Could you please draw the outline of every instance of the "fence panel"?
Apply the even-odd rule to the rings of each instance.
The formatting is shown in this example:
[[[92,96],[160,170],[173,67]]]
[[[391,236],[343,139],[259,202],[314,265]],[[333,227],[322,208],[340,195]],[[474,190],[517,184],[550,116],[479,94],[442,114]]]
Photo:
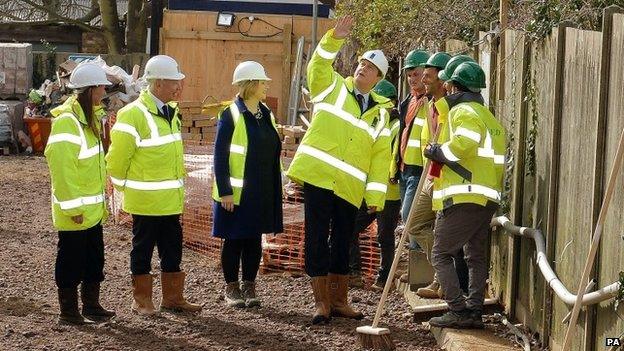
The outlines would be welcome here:
[[[613,27],[612,31],[610,64],[606,129],[605,142],[604,185],[606,188],[607,178],[613,166],[613,160],[621,133],[624,126],[624,79],[624,14],[615,14],[613,18]],[[600,253],[601,261],[599,267],[599,285],[604,286],[612,283],[619,278],[619,273],[624,265],[624,247],[622,225],[624,218],[624,174],[620,174],[606,219],[601,240],[601,249]],[[620,317],[624,315],[624,309],[621,304],[616,311],[613,300],[599,304],[597,311],[595,349],[599,350],[604,348],[606,337],[618,337],[624,329],[624,320]]]
[[[563,78],[563,93],[560,154],[552,157],[560,157],[560,167],[558,181],[556,228],[556,247],[555,251],[556,271],[563,284],[571,291],[577,291],[579,274],[583,269],[591,238],[592,226],[592,201],[593,197],[592,180],[594,168],[596,136],[595,127],[597,123],[597,106],[599,86],[602,33],[571,28],[566,28],[566,35]],[[567,326],[561,322],[570,310],[561,300],[555,298],[553,302],[553,311],[551,345],[554,351],[561,349]],[[572,346],[573,350],[583,350],[583,337],[576,337]],[[584,335],[584,319],[579,317],[577,336]]]

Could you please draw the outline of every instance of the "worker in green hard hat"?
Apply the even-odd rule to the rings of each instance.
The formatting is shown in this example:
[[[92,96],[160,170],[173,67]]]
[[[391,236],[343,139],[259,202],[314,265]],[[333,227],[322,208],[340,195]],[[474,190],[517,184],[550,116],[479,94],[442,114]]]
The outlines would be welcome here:
[[[446,125],[441,131],[438,140],[425,148],[424,156],[441,165],[441,169],[433,181],[433,210],[441,213],[435,223],[435,232],[431,261],[450,311],[440,317],[432,318],[429,322],[430,326],[457,328],[483,328],[482,314],[486,282],[488,274],[487,245],[491,219],[500,203],[505,165],[506,138],[504,128],[484,104],[480,91],[485,85],[485,74],[476,62],[462,62],[454,71],[449,80],[455,92],[445,98],[448,113]],[[466,298],[460,286],[453,260],[464,248],[470,272],[469,290]]]
[[[455,93],[452,81],[450,80],[455,70],[461,63],[468,62],[475,62],[473,58],[467,55],[460,54],[452,57],[448,62],[443,70],[438,73],[438,78],[443,81],[444,81],[443,86],[449,95]]]
[[[375,213],[369,213],[367,204],[364,202],[358,211],[355,222],[355,226],[349,254],[350,285],[354,287],[361,287],[363,284],[361,276],[361,257],[359,243],[359,236],[376,218],[377,222],[377,239],[381,253],[381,262],[376,280],[372,286],[373,290],[382,291],[386,282],[395,253],[394,241],[394,233],[398,223],[401,206],[400,193],[398,182],[398,166],[395,158],[389,159],[390,165],[385,204],[383,210]],[[388,98],[396,105],[398,93],[396,87],[389,80],[381,79],[372,90],[376,93]],[[397,140],[400,124],[398,111],[394,108],[388,110],[390,116],[388,125],[392,150],[398,149]]]
[[[422,151],[420,145],[420,137],[426,117],[428,100],[422,78],[424,69],[420,66],[428,61],[430,54],[423,50],[413,50],[407,54],[403,68],[409,90],[409,94],[400,104],[398,109],[400,117],[400,126],[397,146],[394,150],[393,154],[397,161],[399,173],[398,178],[402,203],[401,214],[404,223],[406,222],[423,168]],[[416,242],[410,242],[410,249],[418,249]],[[407,275],[403,274],[402,280],[407,282]]]
[[[446,73],[451,74],[457,63],[470,57],[463,55],[452,58],[447,52],[435,52],[422,66],[424,70],[422,80],[431,99],[427,107],[426,120],[423,126],[420,143],[423,147],[432,141],[433,137],[440,128],[445,125],[448,110],[445,99],[447,92],[445,88],[445,79],[441,78]],[[426,171],[427,177],[422,191],[418,196],[418,207],[414,209],[414,219],[408,231],[410,240],[417,243],[425,253],[431,263],[431,251],[433,244],[433,228],[436,216],[432,208],[433,173],[440,167],[432,161],[432,166]],[[435,275],[433,281],[425,287],[418,289],[417,295],[423,298],[436,299],[441,298],[443,294]],[[461,252],[455,260],[458,276],[463,290],[467,291],[468,279],[467,267]]]

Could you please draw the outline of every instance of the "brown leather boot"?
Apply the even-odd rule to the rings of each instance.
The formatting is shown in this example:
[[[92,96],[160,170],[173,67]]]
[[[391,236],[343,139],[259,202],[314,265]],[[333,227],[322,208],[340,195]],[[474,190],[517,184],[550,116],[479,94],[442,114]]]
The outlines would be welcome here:
[[[202,306],[194,304],[188,303],[183,296],[184,283],[185,279],[185,272],[161,272],[162,298],[162,302],[160,308],[162,310],[166,310],[174,312],[197,312],[202,310]]]
[[[326,323],[330,322],[330,302],[328,292],[328,276],[318,276],[316,277],[312,277],[311,282],[312,287],[315,301],[315,307],[316,309],[312,321],[313,324]]]
[[[104,309],[101,305],[99,301],[100,293],[100,282],[83,282],[81,285],[82,313],[85,316],[93,320],[106,320],[111,318],[115,316],[115,312]]]
[[[59,324],[76,325],[93,324],[94,322],[90,320],[83,317],[80,313],[78,309],[78,298],[77,287],[72,288],[58,288],[58,295],[60,311],[59,319],[58,320]]]
[[[363,318],[363,313],[356,311],[348,304],[348,291],[349,289],[348,284],[350,279],[349,275],[340,275],[331,273],[328,275],[329,285],[329,291],[331,311],[331,316],[350,318],[355,319],[359,319]]]
[[[441,298],[439,295],[440,285],[438,281],[436,276],[434,276],[433,280],[428,286],[421,288],[418,289],[416,293],[419,297],[429,299],[437,299]]]
[[[140,275],[132,275],[133,293],[133,298],[132,311],[145,316],[150,316],[156,314],[156,311],[152,299],[152,292],[153,278],[151,274],[144,274]]]

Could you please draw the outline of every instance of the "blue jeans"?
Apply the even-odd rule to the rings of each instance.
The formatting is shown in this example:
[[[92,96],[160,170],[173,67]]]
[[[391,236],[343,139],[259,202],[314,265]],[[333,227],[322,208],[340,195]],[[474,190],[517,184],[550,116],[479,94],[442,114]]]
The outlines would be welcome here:
[[[421,175],[407,174],[401,173],[400,181],[399,182],[401,199],[402,201],[401,216],[404,224],[406,223],[411,207],[418,185]],[[420,247],[416,241],[410,237],[409,249],[420,249]]]

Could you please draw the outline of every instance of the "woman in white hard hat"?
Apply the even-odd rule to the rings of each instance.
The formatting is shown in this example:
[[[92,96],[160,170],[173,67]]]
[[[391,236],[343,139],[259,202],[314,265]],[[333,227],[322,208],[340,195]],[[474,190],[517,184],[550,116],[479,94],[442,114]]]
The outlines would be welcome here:
[[[262,233],[278,233],[283,232],[280,154],[281,146],[273,114],[262,101],[266,99],[269,80],[262,65],[253,61],[239,63],[233,74],[233,84],[239,87],[239,92],[233,103],[220,113],[214,152],[214,171],[213,196],[215,203],[213,209],[214,217],[213,236],[224,239],[221,257],[223,272],[226,284],[225,299],[228,306],[239,307],[259,306],[260,302],[256,296],[255,283],[262,253],[261,238]],[[239,282],[239,267],[242,262],[242,282]]]
[[[99,302],[100,284],[104,279],[104,250],[102,224],[108,216],[105,200],[105,172],[104,153],[101,143],[101,119],[105,114],[101,102],[105,94],[105,86],[111,85],[103,69],[95,63],[84,63],[77,66],[72,73],[68,87],[75,90],[75,94],[69,97],[64,104],[50,111],[54,118],[45,153],[50,171],[52,190],[52,211],[53,223],[58,232],[59,239],[55,269],[55,279],[58,290],[60,309],[59,322],[65,324],[83,324],[98,320],[111,318],[116,313],[103,309]],[[77,286],[81,284],[82,314],[78,311]]]

